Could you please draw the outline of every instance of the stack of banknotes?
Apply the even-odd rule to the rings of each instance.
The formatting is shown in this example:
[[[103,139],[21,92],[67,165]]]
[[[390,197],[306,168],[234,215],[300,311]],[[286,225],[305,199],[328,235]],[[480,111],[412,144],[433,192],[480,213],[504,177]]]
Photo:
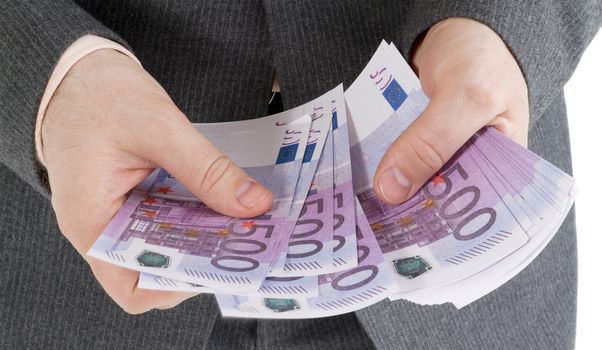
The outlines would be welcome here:
[[[458,309],[493,291],[525,268],[551,240],[573,203],[575,192],[574,180],[553,165],[490,128],[479,130],[415,196],[401,205],[386,205],[376,197],[372,185],[375,170],[386,149],[419,115],[428,102],[419,81],[394,45],[383,42],[355,82],[344,91],[342,85],[297,108],[259,119],[237,122],[196,125],[197,130],[255,179],[273,192],[274,204],[270,211],[259,217],[244,219],[224,216],[208,208],[166,171],[158,168],[132,191],[127,201],[87,254],[120,266],[141,272],[138,288],[215,293],[223,316],[262,318],[314,318],[352,312],[388,298],[394,300],[401,298],[422,304],[453,303]]]

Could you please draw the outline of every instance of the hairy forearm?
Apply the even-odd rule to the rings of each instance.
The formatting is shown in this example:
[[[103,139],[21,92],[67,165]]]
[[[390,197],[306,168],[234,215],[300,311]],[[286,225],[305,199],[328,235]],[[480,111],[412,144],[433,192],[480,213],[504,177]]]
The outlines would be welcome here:
[[[36,1],[16,0],[8,0],[0,3],[0,84],[0,162],[7,166],[20,177],[43,194],[47,194],[41,176],[43,172],[36,160],[34,146],[34,130],[37,111],[45,88],[56,64],[63,53],[77,39],[90,33],[109,38],[123,44],[120,38],[102,25],[71,1],[61,0],[40,0]]]

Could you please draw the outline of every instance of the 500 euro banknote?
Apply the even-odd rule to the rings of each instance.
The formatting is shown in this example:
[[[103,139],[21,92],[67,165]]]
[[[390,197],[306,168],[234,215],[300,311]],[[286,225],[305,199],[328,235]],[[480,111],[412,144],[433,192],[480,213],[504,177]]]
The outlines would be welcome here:
[[[157,170],[138,186],[87,254],[123,267],[210,287],[216,290],[250,292],[257,290],[267,274],[278,247],[279,238],[288,235],[293,226],[288,217],[309,136],[311,117],[288,114],[262,118],[243,122],[197,125],[198,129],[219,149],[227,155],[251,176],[272,191],[274,202],[273,209],[264,215],[251,219],[239,219],[222,215],[212,210],[198,200],[170,174],[161,169]]]

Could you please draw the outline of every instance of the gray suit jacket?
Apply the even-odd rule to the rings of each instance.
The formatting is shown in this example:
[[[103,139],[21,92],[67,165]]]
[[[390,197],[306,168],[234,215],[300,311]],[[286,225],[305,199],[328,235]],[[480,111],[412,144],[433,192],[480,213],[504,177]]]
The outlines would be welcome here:
[[[286,109],[315,97],[342,81],[349,86],[383,38],[395,42],[406,58],[416,38],[435,23],[450,16],[470,17],[489,25],[503,38],[518,60],[529,86],[531,113],[530,148],[570,173],[570,152],[562,89],[601,22],[602,8],[600,0],[558,1],[424,1],[360,0],[332,1],[222,0],[218,1],[170,0],[2,0],[0,10],[0,348],[111,347],[146,348],[233,347],[256,348],[366,348],[374,345],[384,349],[413,348],[572,348],[574,340],[576,289],[576,260],[574,220],[572,213],[546,250],[522,273],[488,296],[457,312],[451,305],[424,307],[405,302],[383,302],[351,315],[311,321],[246,321],[221,319],[212,296],[196,297],[173,310],[128,317],[98,287],[85,264],[59,233],[44,185],[44,172],[35,161],[33,135],[36,111],[47,81],[59,57],[72,42],[89,33],[106,37],[130,47],[146,68],[160,82],[183,112],[195,123],[260,117],[266,114],[273,75],[277,70]]]

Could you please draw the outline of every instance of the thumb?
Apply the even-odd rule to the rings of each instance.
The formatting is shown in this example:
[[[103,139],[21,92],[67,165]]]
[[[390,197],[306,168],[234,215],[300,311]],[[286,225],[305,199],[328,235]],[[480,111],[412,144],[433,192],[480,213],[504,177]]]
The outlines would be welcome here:
[[[260,215],[269,210],[272,204],[272,195],[270,191],[254,180],[234,163],[231,159],[224,155],[197,131],[187,119],[182,123],[175,123],[163,129],[160,136],[161,142],[145,142],[143,156],[147,159],[164,168],[209,207],[225,215],[236,217],[252,217]]]
[[[495,116],[493,104],[476,96],[452,91],[448,93],[442,92],[435,95],[423,112],[392,144],[383,157],[376,171],[374,181],[374,188],[378,197],[385,202],[391,204],[398,204],[410,198],[439,170],[470,137]]]

